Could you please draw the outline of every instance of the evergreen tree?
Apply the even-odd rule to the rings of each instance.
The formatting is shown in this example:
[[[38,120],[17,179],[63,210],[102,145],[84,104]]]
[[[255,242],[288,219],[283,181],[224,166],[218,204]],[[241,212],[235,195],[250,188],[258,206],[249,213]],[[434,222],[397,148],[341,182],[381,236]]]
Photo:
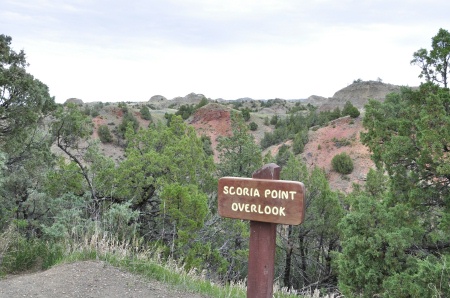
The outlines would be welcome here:
[[[334,170],[339,173],[344,174],[350,174],[353,170],[353,162],[351,158],[347,153],[343,152],[339,154],[338,154],[333,157],[331,162],[333,170]]]
[[[152,118],[152,117],[150,113],[149,108],[145,105],[143,105],[140,110],[140,112],[142,119],[146,120],[150,120],[151,122]]]
[[[128,126],[131,126],[134,131],[137,131],[139,127],[139,123],[135,116],[134,116],[127,108],[125,113],[124,113],[122,121],[118,128],[120,136],[123,138],[125,137],[125,134],[127,130]]]
[[[316,289],[329,289],[331,293],[337,286],[337,275],[332,268],[333,256],[340,248],[338,224],[345,212],[340,203],[338,193],[331,190],[323,170],[316,168],[309,174],[305,164],[298,159],[291,155],[281,173],[281,179],[303,182],[306,190],[305,201],[306,210],[304,222],[298,226],[289,226],[282,233],[283,252],[278,252],[284,255],[284,266],[279,274],[283,277],[284,286],[299,289],[311,288]]]
[[[172,241],[172,231],[162,230],[163,222],[161,218],[161,194],[167,185],[177,184],[186,185],[194,185],[202,192],[209,194],[215,186],[213,177],[214,167],[212,157],[204,152],[202,140],[197,136],[193,128],[187,126],[179,116],[174,116],[169,126],[159,123],[145,130],[140,130],[136,132],[130,127],[126,136],[128,143],[126,150],[127,158],[120,165],[115,177],[115,195],[120,198],[127,199],[132,199],[132,208],[141,212],[140,223],[147,238],[154,240]]]
[[[341,116],[345,116],[349,115],[351,118],[355,118],[359,117],[360,113],[358,109],[354,106],[353,105],[350,101],[347,101],[345,104],[341,114],[343,115]]]
[[[96,220],[100,219],[101,213],[101,202],[112,199],[110,196],[111,185],[112,181],[110,177],[114,171],[114,162],[100,153],[96,143],[88,141],[88,139],[92,133],[92,121],[84,114],[83,114],[79,107],[73,104],[70,104],[65,107],[60,108],[55,115],[55,119],[52,125],[52,132],[56,145],[66,156],[73,165],[73,167],[77,168],[83,180],[83,190],[90,198],[90,216]],[[57,172],[61,169],[56,168],[53,172]]]
[[[28,65],[24,51],[16,52],[11,47],[11,37],[1,34],[0,39],[0,173],[0,231],[15,219],[17,224],[21,224],[28,237],[41,233],[38,218],[44,218],[48,213],[46,204],[50,201],[43,192],[43,184],[45,180],[45,174],[53,165],[53,155],[50,150],[51,142],[44,119],[49,116],[55,110],[56,106],[54,99],[49,95],[49,91],[47,86],[27,72]]]
[[[432,49],[429,53],[426,49],[421,48],[413,54],[413,59],[410,64],[418,65],[421,69],[420,78],[425,78],[426,81],[441,84],[446,88],[448,87],[448,77],[450,73],[450,34],[447,30],[440,28],[437,35],[432,38]]]
[[[101,142],[104,143],[109,143],[113,141],[112,136],[108,126],[106,125],[100,125],[98,128],[98,134]]]
[[[249,108],[245,108],[241,110],[242,116],[244,120],[245,122],[246,120],[246,122],[250,120],[250,110]]]
[[[339,282],[341,290],[348,295],[357,295],[365,297],[381,296],[392,297],[413,297],[450,296],[450,284],[441,282],[443,276],[450,276],[447,264],[450,254],[450,189],[450,173],[448,147],[450,140],[450,95],[447,89],[426,82],[417,90],[405,88],[398,94],[390,94],[383,103],[372,100],[367,106],[363,124],[367,131],[362,134],[362,141],[373,153],[372,157],[379,169],[378,173],[369,173],[365,192],[357,192],[348,199],[351,211],[340,224],[343,248],[339,258]],[[377,187],[378,183],[388,180],[387,184]],[[389,180],[381,177],[383,172],[387,173]]]
[[[262,166],[262,162],[261,149],[256,144],[252,135],[248,131],[248,127],[240,114],[231,114],[232,135],[228,137],[223,137],[219,139],[217,147],[219,154],[219,161],[218,168],[220,176],[251,177],[254,172]]]

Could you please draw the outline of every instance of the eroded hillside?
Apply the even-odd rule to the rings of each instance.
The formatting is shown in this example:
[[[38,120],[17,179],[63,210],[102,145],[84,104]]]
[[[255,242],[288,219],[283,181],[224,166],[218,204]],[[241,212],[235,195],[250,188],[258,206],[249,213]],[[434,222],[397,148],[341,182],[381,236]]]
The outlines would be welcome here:
[[[348,100],[361,111],[370,98],[383,101],[386,95],[392,92],[398,92],[402,87],[373,81],[366,82],[356,82],[338,91],[330,98],[312,96],[307,99],[291,100],[276,99],[260,101],[247,98],[231,101],[207,99],[207,104],[195,110],[185,121],[194,127],[199,136],[204,135],[210,138],[215,161],[219,161],[218,154],[216,150],[218,138],[222,136],[228,136],[231,132],[231,122],[230,115],[233,110],[239,112],[246,109],[250,112],[250,118],[247,123],[255,122],[257,129],[249,132],[254,136],[257,143],[264,137],[264,133],[273,131],[276,127],[267,123],[274,115],[281,118],[287,117],[289,113],[302,106],[311,105],[317,107],[318,111],[325,111],[343,107]],[[368,171],[374,165],[370,158],[370,152],[360,141],[360,133],[362,129],[362,116],[354,119],[347,117],[340,118],[320,127],[313,127],[308,134],[309,139],[301,156],[310,169],[317,167],[324,169],[333,189],[337,189],[346,192],[351,191],[353,183],[363,184]],[[175,114],[182,106],[193,107],[207,98],[202,94],[191,93],[184,97],[179,97],[169,100],[160,95],[154,96],[147,102],[126,103],[127,110],[138,120],[140,128],[146,128],[151,122],[166,121],[167,114]],[[102,104],[97,114],[92,119],[94,126],[92,138],[98,140],[98,129],[100,125],[107,125],[113,134],[113,142],[100,144],[102,152],[118,162],[122,159],[124,142],[120,138],[117,131],[124,117],[123,108],[124,102],[121,109],[116,103]],[[342,175],[332,171],[331,160],[336,154],[343,152],[349,154],[354,163],[354,171],[348,175]],[[283,143],[292,147],[292,140],[287,140],[277,145],[270,146],[264,153],[270,151],[274,157]],[[152,116],[152,120],[144,120],[139,110],[144,106],[149,107]],[[99,103],[84,105],[93,107]]]
[[[360,142],[360,134],[363,130],[361,117],[353,119],[348,116],[332,121],[326,126],[309,132],[309,141],[305,146],[302,156],[308,167],[309,168],[318,167],[325,170],[328,179],[332,188],[347,192],[351,192],[353,183],[362,184],[365,180],[368,172],[370,168],[374,167],[374,164],[370,158],[370,153],[367,147]],[[352,173],[347,175],[340,174],[332,170],[331,161],[334,156],[343,152],[345,152],[350,156],[353,161],[354,169]]]

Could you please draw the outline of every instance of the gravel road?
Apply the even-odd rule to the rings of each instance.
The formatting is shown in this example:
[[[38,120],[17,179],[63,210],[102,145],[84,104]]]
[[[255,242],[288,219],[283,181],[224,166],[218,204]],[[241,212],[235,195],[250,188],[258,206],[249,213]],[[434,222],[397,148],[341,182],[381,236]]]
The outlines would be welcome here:
[[[140,298],[170,298],[174,297],[185,298],[206,298],[204,296],[197,294],[182,292],[158,281],[148,280],[141,277],[111,266],[103,262],[87,261],[74,263],[58,265],[46,271],[14,276],[9,276],[0,280],[0,298],[32,297],[47,298],[99,298],[103,297],[114,298],[123,298],[127,297]]]

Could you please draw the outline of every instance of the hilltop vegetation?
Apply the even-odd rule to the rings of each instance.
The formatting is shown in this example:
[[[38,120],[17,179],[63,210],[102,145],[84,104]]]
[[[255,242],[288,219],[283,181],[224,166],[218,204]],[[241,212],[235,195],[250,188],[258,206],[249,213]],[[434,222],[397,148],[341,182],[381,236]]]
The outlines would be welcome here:
[[[301,293],[314,288],[325,294],[339,291],[348,296],[421,297],[450,296],[450,162],[450,93],[447,87],[448,63],[450,55],[450,33],[442,29],[432,40],[432,51],[422,49],[413,54],[412,64],[418,64],[425,82],[418,88],[401,87],[375,82],[356,81],[327,99],[314,96],[305,100],[289,101],[278,99],[259,101],[244,99],[233,101],[213,100],[199,94],[168,100],[161,96],[155,96],[145,103],[85,103],[72,98],[63,105],[56,104],[44,84],[28,73],[24,52],[14,52],[9,36],[0,35],[0,240],[0,274],[29,269],[39,263],[34,250],[45,251],[43,267],[50,266],[65,247],[73,248],[83,241],[95,248],[101,240],[133,248],[135,255],[150,251],[153,257],[163,260],[176,260],[188,270],[195,268],[211,281],[226,284],[244,281],[247,274],[249,223],[244,221],[220,218],[217,213],[217,179],[224,176],[248,177],[265,163],[274,162],[282,166],[281,178],[287,180],[302,181],[306,187],[306,219],[301,226],[279,226],[277,232],[276,270],[277,284]],[[353,98],[348,92],[358,90],[381,97],[380,86],[385,92],[383,98]],[[365,162],[370,150],[372,162]],[[29,248],[26,259],[21,253]]]

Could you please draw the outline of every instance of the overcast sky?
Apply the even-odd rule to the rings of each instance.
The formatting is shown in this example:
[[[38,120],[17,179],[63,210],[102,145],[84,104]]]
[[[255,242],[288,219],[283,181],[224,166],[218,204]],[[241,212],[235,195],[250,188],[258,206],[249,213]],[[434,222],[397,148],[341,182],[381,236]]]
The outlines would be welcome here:
[[[170,99],[192,93],[201,93],[210,98],[235,99],[245,97],[260,99],[280,98],[287,99],[300,99],[315,95],[329,97],[358,78],[402,85],[415,86],[419,84],[419,67],[410,65],[414,51],[431,47],[431,38],[442,28],[450,30],[450,0],[404,0],[398,1],[328,0],[117,0],[0,0],[0,34],[11,35],[13,50],[24,50],[30,63],[29,72],[49,86],[51,95],[55,96],[57,102],[63,102],[72,96],[87,101],[145,101],[154,95],[162,95]]]

